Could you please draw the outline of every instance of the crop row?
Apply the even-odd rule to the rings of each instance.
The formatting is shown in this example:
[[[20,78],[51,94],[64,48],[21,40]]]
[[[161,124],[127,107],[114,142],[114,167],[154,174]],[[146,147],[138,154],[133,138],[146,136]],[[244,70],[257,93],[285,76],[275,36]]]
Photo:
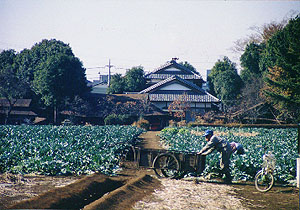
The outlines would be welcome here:
[[[92,172],[99,171],[106,173],[112,173],[118,166],[120,152],[130,145],[134,144],[138,136],[143,130],[136,127],[128,126],[0,126],[0,173],[6,172],[17,173],[37,173],[47,175],[87,174]]]
[[[287,182],[288,180],[295,179],[296,170],[297,146],[297,128],[238,128],[216,127],[197,127],[195,128],[166,128],[161,131],[160,136],[169,147],[170,150],[197,152],[207,143],[202,135],[206,129],[212,129],[216,134],[230,142],[237,142],[242,144],[245,149],[245,154],[241,155],[233,154],[231,158],[231,164],[232,174],[235,180],[253,180],[256,173],[261,167],[262,161],[262,157],[264,153],[263,147],[266,147],[270,150],[272,150],[276,158],[276,168],[274,172],[275,179],[279,182]],[[219,164],[219,154],[216,152],[207,156],[206,167],[204,174],[215,172],[218,172]]]

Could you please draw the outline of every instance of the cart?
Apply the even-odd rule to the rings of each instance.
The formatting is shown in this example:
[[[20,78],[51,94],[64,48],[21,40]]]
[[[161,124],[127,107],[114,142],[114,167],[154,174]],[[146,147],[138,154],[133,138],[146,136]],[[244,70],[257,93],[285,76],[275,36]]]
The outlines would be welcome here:
[[[176,151],[160,149],[144,149],[137,147],[133,147],[133,158],[138,167],[142,166],[143,167],[147,167],[153,169],[156,175],[160,178],[164,177],[173,178],[179,178],[183,177],[186,173],[191,173],[195,175],[200,175],[205,168],[205,164],[206,156],[200,155],[195,152],[188,152]]]

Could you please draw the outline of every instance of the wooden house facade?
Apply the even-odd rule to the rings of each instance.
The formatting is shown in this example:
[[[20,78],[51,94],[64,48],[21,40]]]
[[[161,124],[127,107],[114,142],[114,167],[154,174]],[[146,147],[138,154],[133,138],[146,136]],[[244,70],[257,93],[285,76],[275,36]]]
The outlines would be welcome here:
[[[9,118],[7,123],[12,124],[33,123],[37,115],[32,109],[31,105],[32,99],[12,99],[11,101],[11,105],[8,100],[4,98],[0,98],[0,124],[4,124],[6,118],[9,114]]]

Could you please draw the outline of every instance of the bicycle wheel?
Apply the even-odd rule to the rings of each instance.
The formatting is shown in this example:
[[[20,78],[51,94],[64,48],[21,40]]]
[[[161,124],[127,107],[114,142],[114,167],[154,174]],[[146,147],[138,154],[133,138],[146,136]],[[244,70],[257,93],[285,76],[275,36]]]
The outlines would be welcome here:
[[[270,173],[265,173],[261,170],[256,174],[255,179],[255,186],[258,191],[262,192],[266,192],[270,190],[273,186],[274,182],[274,178],[272,174]]]
[[[159,178],[164,177],[172,178],[176,176],[178,174],[179,168],[179,163],[177,159],[174,155],[170,154],[160,154],[154,159],[153,164],[153,169],[155,172],[155,173]]]

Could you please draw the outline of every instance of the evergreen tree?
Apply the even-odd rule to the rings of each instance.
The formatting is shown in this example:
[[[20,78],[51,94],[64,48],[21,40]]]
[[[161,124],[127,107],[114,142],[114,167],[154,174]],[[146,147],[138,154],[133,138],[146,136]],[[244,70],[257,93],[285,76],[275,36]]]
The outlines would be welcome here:
[[[122,94],[124,91],[125,83],[124,79],[121,74],[116,74],[111,76],[110,85],[107,90],[107,93],[110,94]]]
[[[214,94],[216,94],[217,97],[222,100],[223,104],[229,106],[233,105],[239,94],[243,84],[241,79],[237,72],[236,65],[230,61],[228,57],[224,57],[223,60],[219,60],[217,61],[212,69],[211,73],[209,76],[209,80],[210,92]]]
[[[126,72],[125,77],[125,91],[131,92],[135,92],[143,90],[145,88],[146,80],[145,80],[143,67],[139,66],[137,67],[133,67]]]
[[[295,18],[290,20],[286,27],[273,36],[268,42],[265,50],[263,59],[264,65],[268,69],[266,79],[266,85],[265,94],[270,102],[279,110],[284,118],[290,118],[294,120],[294,122],[300,120],[300,37],[300,17],[298,16]]]

